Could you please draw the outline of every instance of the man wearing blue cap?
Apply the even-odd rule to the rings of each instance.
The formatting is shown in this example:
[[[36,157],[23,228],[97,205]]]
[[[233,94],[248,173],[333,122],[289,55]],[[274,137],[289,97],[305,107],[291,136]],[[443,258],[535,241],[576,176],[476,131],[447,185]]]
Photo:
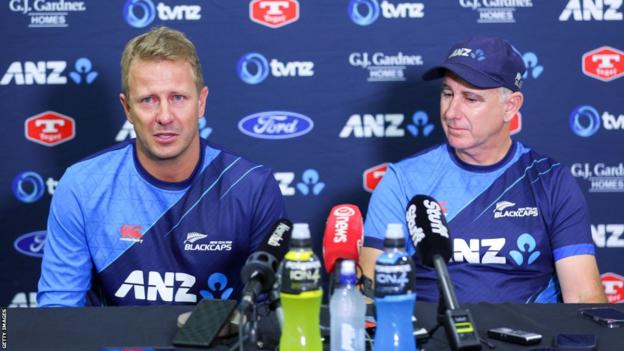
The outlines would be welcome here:
[[[521,91],[525,66],[521,57],[511,45],[500,38],[476,37],[452,46],[443,64],[432,68],[423,75],[424,80],[441,79],[441,123],[447,138],[447,143],[429,148],[390,166],[371,198],[365,224],[365,240],[360,261],[366,276],[373,277],[375,261],[383,247],[383,236],[388,223],[406,223],[405,208],[413,196],[423,194],[431,196],[444,204],[453,250],[449,271],[461,303],[485,302],[540,303],[558,302],[575,303],[606,302],[594,255],[595,249],[591,235],[588,209],[580,189],[567,168],[550,158],[539,154],[510,137],[509,124],[525,99]],[[418,299],[436,302],[438,295],[435,270],[423,265],[416,252],[415,244],[406,233],[407,251],[414,256],[416,267],[416,289]]]

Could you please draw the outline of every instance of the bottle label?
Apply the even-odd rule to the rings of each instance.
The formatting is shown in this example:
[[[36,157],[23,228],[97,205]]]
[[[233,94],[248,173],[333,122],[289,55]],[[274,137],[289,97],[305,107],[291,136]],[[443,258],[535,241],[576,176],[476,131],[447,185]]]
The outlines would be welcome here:
[[[414,267],[409,257],[400,257],[396,263],[387,263],[377,262],[375,268],[375,296],[379,297],[383,297],[387,295],[399,295],[411,293],[414,289]]]
[[[321,278],[321,264],[319,260],[307,261],[287,261],[284,262],[282,274],[282,282],[281,291],[287,293],[296,294],[305,291],[316,290],[320,288]]]
[[[340,340],[341,338],[340,349],[342,351],[354,351],[355,349],[354,341],[356,337],[356,333],[355,328],[351,325],[347,323],[342,323],[340,326],[340,334],[341,332]]]

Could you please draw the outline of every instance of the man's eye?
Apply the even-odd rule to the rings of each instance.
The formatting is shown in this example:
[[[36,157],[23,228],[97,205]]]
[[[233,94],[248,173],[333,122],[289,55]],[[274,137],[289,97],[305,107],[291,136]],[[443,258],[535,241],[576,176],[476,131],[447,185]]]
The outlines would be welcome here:
[[[185,96],[181,95],[174,95],[173,100],[179,102],[184,100],[185,98]]]
[[[141,100],[142,103],[150,104],[154,102],[154,98],[150,96],[148,97],[146,97],[142,99]]]

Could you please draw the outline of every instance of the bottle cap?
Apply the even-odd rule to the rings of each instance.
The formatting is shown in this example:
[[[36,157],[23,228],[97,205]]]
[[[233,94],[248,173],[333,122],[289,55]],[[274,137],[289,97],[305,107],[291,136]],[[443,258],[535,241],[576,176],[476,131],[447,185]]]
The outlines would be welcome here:
[[[346,259],[341,262],[341,274],[348,275],[356,274],[355,273],[355,264],[353,260]]]
[[[402,239],[404,238],[403,229],[403,225],[399,223],[389,223],[387,227],[385,237],[387,239]]]
[[[309,223],[294,223],[293,227],[292,238],[293,239],[310,239],[311,237],[310,230],[308,224]]]

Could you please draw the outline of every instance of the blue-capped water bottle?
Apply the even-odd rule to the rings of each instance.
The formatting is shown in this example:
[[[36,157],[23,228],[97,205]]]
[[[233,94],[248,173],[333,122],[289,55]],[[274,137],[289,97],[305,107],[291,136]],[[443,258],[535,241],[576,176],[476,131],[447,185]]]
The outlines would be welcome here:
[[[330,337],[331,345],[330,351],[365,351],[365,323],[366,305],[364,297],[359,291],[356,286],[357,281],[354,261],[346,259],[340,262],[339,279],[339,286],[334,292],[330,300],[331,333]]]
[[[416,342],[413,334],[412,317],[416,295],[415,290],[414,265],[412,260],[405,250],[405,239],[402,224],[390,223],[387,228],[384,243],[384,252],[378,257],[375,267],[375,298],[377,325],[374,343],[374,351],[416,351]]]

